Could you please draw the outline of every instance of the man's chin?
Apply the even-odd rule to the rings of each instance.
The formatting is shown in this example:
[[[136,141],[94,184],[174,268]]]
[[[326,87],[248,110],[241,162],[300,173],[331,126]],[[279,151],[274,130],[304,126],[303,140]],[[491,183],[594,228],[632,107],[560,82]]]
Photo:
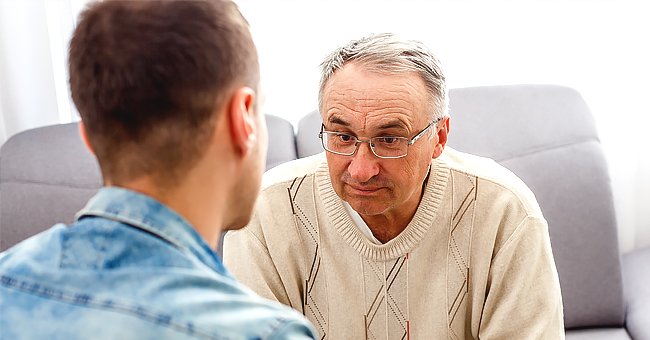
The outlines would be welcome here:
[[[381,204],[377,204],[377,202],[368,202],[368,200],[351,198],[346,200],[346,201],[352,208],[356,212],[363,216],[369,216],[380,215],[384,213],[388,210],[387,206]]]

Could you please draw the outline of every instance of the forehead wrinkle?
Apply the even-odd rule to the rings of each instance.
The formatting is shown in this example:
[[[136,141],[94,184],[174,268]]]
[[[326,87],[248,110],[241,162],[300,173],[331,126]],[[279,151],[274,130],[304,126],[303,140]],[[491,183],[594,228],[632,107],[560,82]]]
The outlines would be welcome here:
[[[388,108],[383,110],[378,110],[370,113],[365,116],[365,126],[372,127],[371,131],[372,130],[378,131],[396,125],[408,131],[412,130],[413,123],[413,119],[412,115],[407,112],[401,112]],[[385,110],[389,110],[389,112],[381,112]]]
[[[369,129],[380,130],[382,126],[392,125],[396,123],[410,132],[419,120],[421,115],[426,116],[425,112],[419,112],[427,109],[419,106],[426,105],[424,85],[418,75],[391,75],[381,76],[378,83],[371,77],[366,80],[363,75],[365,72],[353,72],[344,72],[336,75],[326,84],[323,95],[323,99],[326,121],[331,121],[335,116],[346,122],[350,123],[349,127],[360,134]],[[384,79],[392,79],[387,82],[381,81]]]
[[[363,91],[350,89],[349,91],[333,91],[332,95],[327,98],[329,102],[334,101],[351,111],[362,113],[368,111],[385,108],[389,108],[400,111],[406,110],[416,113],[421,109],[416,107],[420,104],[421,100],[409,91],[378,89],[374,89]]]
[[[333,122],[336,120],[345,121],[348,124],[343,124],[341,125],[351,126],[351,122],[344,117],[346,112],[350,112],[354,113],[354,116],[361,115],[362,113],[344,104],[345,103],[338,102],[332,107],[327,110],[325,120],[328,122]]]
[[[408,101],[396,99],[387,101],[375,100],[371,103],[366,100],[362,101],[348,100],[334,103],[327,111],[325,121],[335,124],[343,125],[352,129],[361,136],[366,130],[373,132],[385,129],[387,125],[397,125],[410,132],[414,123],[416,112],[413,112],[410,107],[404,107],[403,103],[408,103]],[[340,124],[344,122],[348,124]]]
[[[385,99],[374,98],[372,99],[360,99],[354,100],[359,108],[364,108],[376,110],[385,108],[386,109],[391,109],[403,111],[404,110],[416,111],[415,106],[411,101],[404,99],[397,98]]]
[[[330,105],[327,111],[337,110],[346,111],[359,114],[367,114],[373,111],[402,112],[410,112],[417,113],[417,110],[412,102],[408,100],[399,98],[384,99],[376,98],[365,98],[361,99],[351,98],[346,98]]]

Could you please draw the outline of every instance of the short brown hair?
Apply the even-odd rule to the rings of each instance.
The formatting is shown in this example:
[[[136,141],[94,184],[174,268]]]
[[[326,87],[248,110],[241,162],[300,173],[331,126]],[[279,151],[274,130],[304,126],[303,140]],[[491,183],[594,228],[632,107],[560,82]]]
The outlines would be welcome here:
[[[150,175],[166,184],[173,184],[199,160],[205,150],[203,146],[212,137],[216,109],[224,104],[236,86],[249,86],[256,90],[260,75],[257,54],[246,22],[233,2],[222,0],[148,1],[106,1],[91,4],[83,11],[70,43],[69,58],[69,72],[72,97],[85,126],[89,141],[97,157],[104,177],[117,184],[145,175]]]

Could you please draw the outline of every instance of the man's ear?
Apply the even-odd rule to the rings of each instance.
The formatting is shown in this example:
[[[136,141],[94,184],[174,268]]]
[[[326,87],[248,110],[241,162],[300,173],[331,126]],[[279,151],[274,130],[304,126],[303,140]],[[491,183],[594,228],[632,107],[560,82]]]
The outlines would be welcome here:
[[[442,121],[441,121],[436,124],[438,126],[437,131],[437,142],[434,147],[433,158],[439,158],[442,153],[447,142],[448,138],[450,123],[450,116],[445,116]]]
[[[255,147],[257,138],[256,114],[254,111],[255,99],[255,91],[248,87],[241,87],[235,91],[231,98],[227,111],[230,131],[233,145],[238,152],[242,155],[246,155]]]
[[[95,153],[89,141],[84,123],[81,121],[79,121],[78,126],[80,136],[84,144],[89,151],[93,154],[95,154]]]

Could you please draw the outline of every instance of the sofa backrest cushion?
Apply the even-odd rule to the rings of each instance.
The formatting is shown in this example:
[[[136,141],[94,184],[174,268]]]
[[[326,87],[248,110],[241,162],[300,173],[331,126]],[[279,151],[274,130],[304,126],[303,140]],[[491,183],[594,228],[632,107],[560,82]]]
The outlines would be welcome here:
[[[318,110],[314,110],[299,120],[296,138],[298,158],[304,158],[324,151],[319,138],[318,134],[320,131],[322,120],[319,114]]]
[[[560,278],[564,305],[566,328],[612,325],[622,327],[625,312],[617,231],[610,181],[606,162],[597,134],[591,112],[582,98],[575,90],[557,86],[530,85],[468,88],[453,90],[450,95],[451,128],[450,145],[460,150],[492,158],[518,175],[534,192],[548,222],[553,251]]]
[[[279,117],[271,115],[266,115],[266,120],[268,131],[268,147],[266,165],[267,170],[280,164],[297,158],[296,144],[293,125],[288,121]]]
[[[79,136],[77,124],[72,123],[31,129],[12,136],[0,149],[0,250],[4,250],[19,242],[60,222],[71,223],[76,212],[80,210],[101,185],[101,178],[97,162],[92,154],[85,148]]]

